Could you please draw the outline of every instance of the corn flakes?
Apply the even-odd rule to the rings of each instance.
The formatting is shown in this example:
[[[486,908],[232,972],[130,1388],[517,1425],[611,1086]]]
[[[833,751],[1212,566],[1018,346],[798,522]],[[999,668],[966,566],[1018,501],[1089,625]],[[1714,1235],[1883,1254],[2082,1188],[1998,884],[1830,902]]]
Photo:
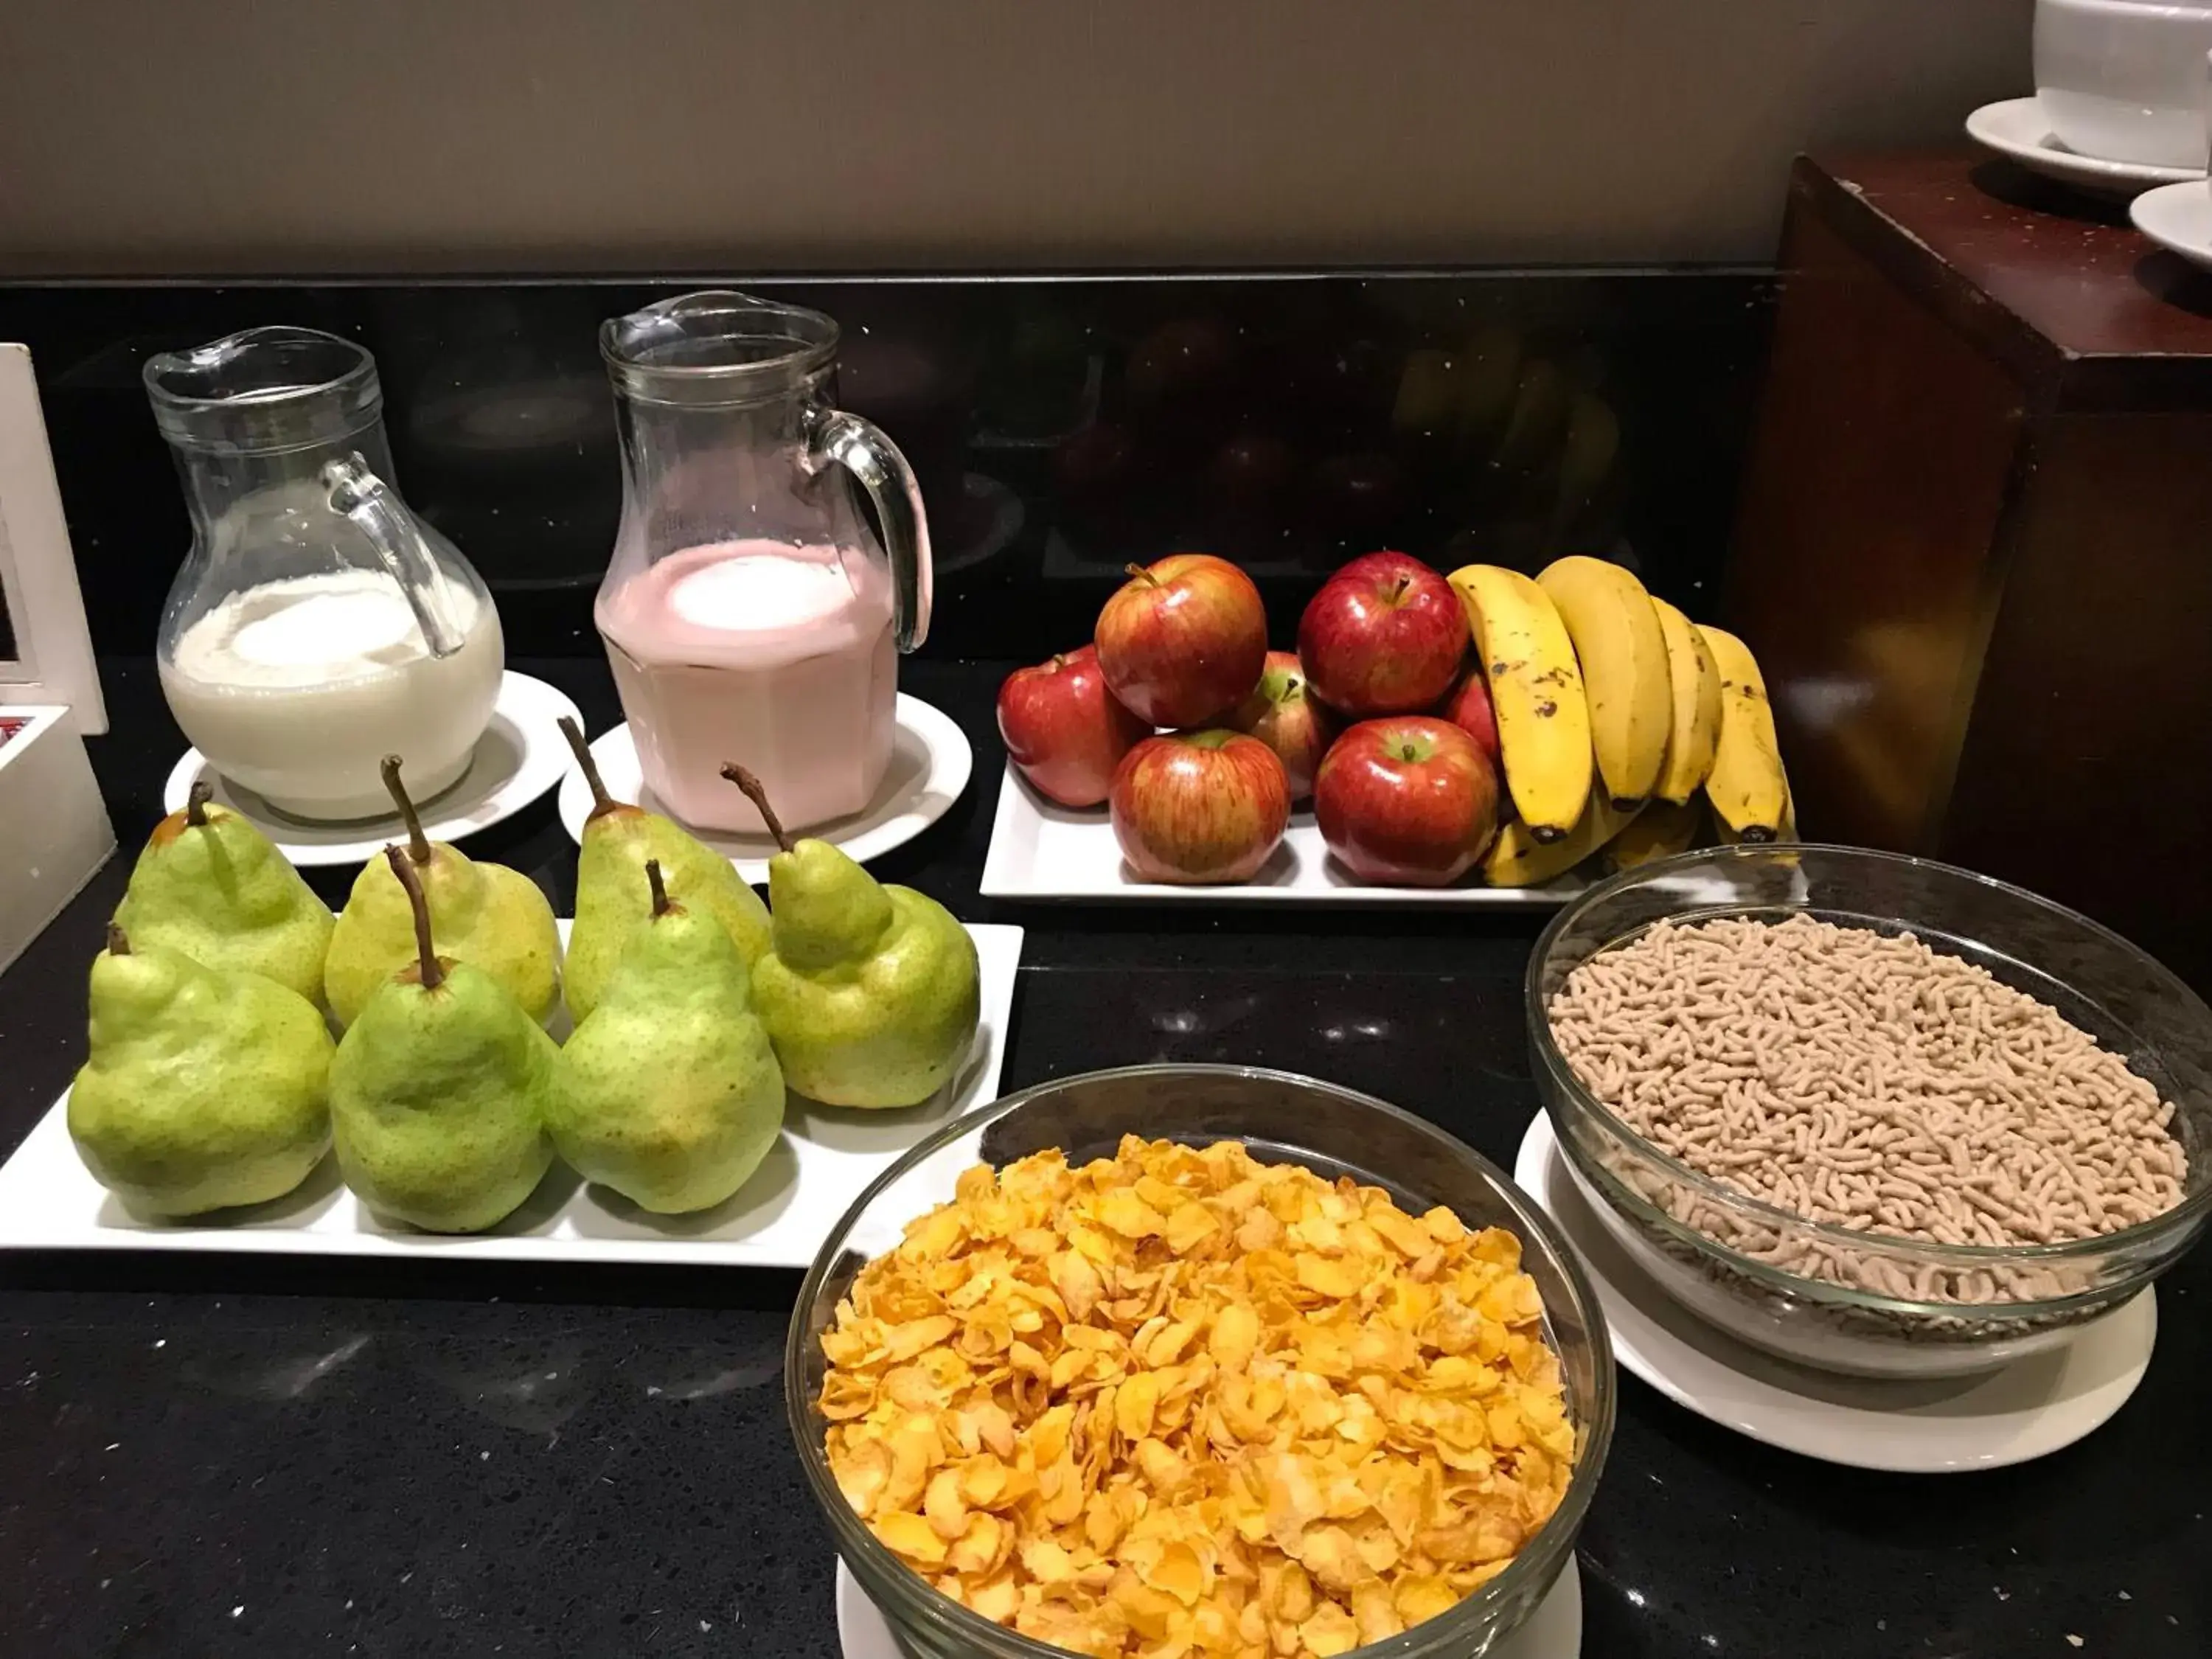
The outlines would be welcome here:
[[[1578,1451],[1538,1296],[1511,1233],[1469,1230],[1446,1208],[1409,1216],[1382,1190],[1255,1160],[1234,1141],[1200,1148],[1130,1138],[1109,1158],[1072,1170],[1057,1150],[961,1175],[954,1200],[910,1224],[900,1245],[862,1270],[823,1340],[827,1456],[840,1491],[881,1541],[947,1596],[1022,1634],[1095,1659],[1328,1659],[1437,1616],[1504,1568],[1562,1501]]]

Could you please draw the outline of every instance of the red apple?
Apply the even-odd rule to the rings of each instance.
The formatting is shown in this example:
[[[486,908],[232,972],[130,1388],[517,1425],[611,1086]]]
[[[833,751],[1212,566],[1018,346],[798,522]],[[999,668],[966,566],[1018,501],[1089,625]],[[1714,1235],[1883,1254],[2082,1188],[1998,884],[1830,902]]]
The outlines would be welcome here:
[[[1109,802],[1113,829],[1128,866],[1142,880],[1182,884],[1233,884],[1249,880],[1265,863],[1281,839],[1290,812],[1290,791],[1283,765],[1270,748],[1255,738],[1222,729],[1151,737],[1131,749],[1115,774]]]
[[[1481,667],[1474,665],[1469,667],[1438,710],[1438,716],[1467,732],[1495,768],[1500,764],[1500,748],[1494,709]]]
[[[1073,652],[1057,654],[1044,664],[1017,670],[1003,684],[997,700],[998,725],[1010,757],[1032,787],[1053,800],[1070,807],[1092,807],[1105,802],[1119,762],[1151,729],[1112,697],[1099,671],[1094,646],[1085,645]]]
[[[1310,696],[1298,658],[1290,652],[1269,651],[1259,686],[1225,722],[1231,728],[1251,735],[1267,744],[1284,764],[1291,800],[1301,800],[1311,793],[1314,774],[1336,733],[1336,721],[1318,700]]]
[[[1460,599],[1443,576],[1410,556],[1386,550],[1355,558],[1335,573],[1309,604],[1298,625],[1298,652],[1313,691],[1333,708],[1355,719],[1432,708],[1451,687],[1469,645],[1469,627]]]
[[[1388,885],[1443,885],[1458,878],[1479,860],[1497,833],[1498,772],[1467,732],[1448,721],[1426,716],[1398,716],[1361,722],[1345,732],[1325,757],[1316,780],[1315,801],[1319,829],[1330,851],[1362,882]]]
[[[1244,572],[1225,560],[1202,554],[1177,554],[1147,567],[1128,566],[1131,580],[1108,599],[1095,629],[1097,656],[1109,690],[1138,716],[1158,726],[1199,726],[1235,709],[1250,693],[1261,677],[1267,653],[1265,612],[1258,590]]]

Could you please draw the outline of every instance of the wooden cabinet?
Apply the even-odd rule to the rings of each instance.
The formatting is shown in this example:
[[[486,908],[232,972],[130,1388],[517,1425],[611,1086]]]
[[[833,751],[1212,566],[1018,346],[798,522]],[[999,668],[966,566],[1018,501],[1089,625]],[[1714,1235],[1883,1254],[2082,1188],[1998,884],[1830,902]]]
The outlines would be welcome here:
[[[2212,980],[2212,282],[2131,231],[2122,207],[2090,204],[1998,163],[1946,155],[1800,161],[1794,173],[1783,245],[1783,298],[1732,550],[1725,611],[1763,659],[1806,834],[1934,856],[2012,881],[2082,909],[2142,943],[2203,989]]]

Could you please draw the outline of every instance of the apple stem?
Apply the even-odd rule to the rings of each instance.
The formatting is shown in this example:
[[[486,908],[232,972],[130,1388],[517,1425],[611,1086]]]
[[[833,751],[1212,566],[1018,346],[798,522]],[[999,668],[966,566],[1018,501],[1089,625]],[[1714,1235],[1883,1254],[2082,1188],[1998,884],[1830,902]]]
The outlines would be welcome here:
[[[416,809],[401,781],[402,757],[395,754],[386,754],[380,762],[380,772],[385,786],[397,805],[409,833],[408,854],[417,866],[427,865],[431,860],[431,851]]]
[[[1402,574],[1396,580],[1389,596],[1391,603],[1395,605],[1398,601],[1402,599],[1410,586],[1410,576]]]
[[[769,831],[784,853],[793,851],[794,842],[784,829],[769,804],[763,787],[757,775],[735,763],[726,763],[720,769],[721,775],[738,787],[758,811]]]
[[[666,915],[671,908],[665,885],[661,867],[658,860],[647,860],[645,868],[652,898],[652,915],[655,919]]]
[[[581,728],[574,719],[562,715],[558,724],[577,761],[593,799],[594,805],[586,818],[596,818],[617,808],[619,804],[614,801],[606,789]]]
[[[194,781],[189,788],[185,812],[185,823],[191,827],[204,827],[208,822],[205,809],[213,794],[212,784],[202,778]]]
[[[388,846],[383,851],[410,901],[420,963],[420,982],[424,991],[434,990],[444,981],[445,975],[435,953],[426,898],[411,862],[398,847]]]
[[[110,957],[120,957],[131,954],[129,941],[124,929],[112,919],[106,927],[106,949]]]
[[[1141,580],[1153,586],[1160,586],[1158,579],[1146,568],[1132,562],[1125,564],[1125,573],[1133,579]]]

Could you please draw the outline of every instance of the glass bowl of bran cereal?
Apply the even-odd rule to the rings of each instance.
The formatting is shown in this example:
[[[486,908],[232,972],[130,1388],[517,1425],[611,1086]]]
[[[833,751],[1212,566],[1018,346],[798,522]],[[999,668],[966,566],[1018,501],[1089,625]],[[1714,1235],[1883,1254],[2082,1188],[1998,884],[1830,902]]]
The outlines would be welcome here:
[[[2053,1347],[2140,1292],[2196,1243],[2212,1215],[2212,1009],[2172,974],[2110,929],[2019,888],[1931,860],[1832,845],[1778,844],[1698,850],[1635,868],[1586,891],[1559,913],[1533,951],[1524,993],[1535,1078],[1569,1170],[1605,1228],[1668,1292],[1729,1334],[1788,1360],[1857,1376],[1924,1378],[1967,1376]]]

